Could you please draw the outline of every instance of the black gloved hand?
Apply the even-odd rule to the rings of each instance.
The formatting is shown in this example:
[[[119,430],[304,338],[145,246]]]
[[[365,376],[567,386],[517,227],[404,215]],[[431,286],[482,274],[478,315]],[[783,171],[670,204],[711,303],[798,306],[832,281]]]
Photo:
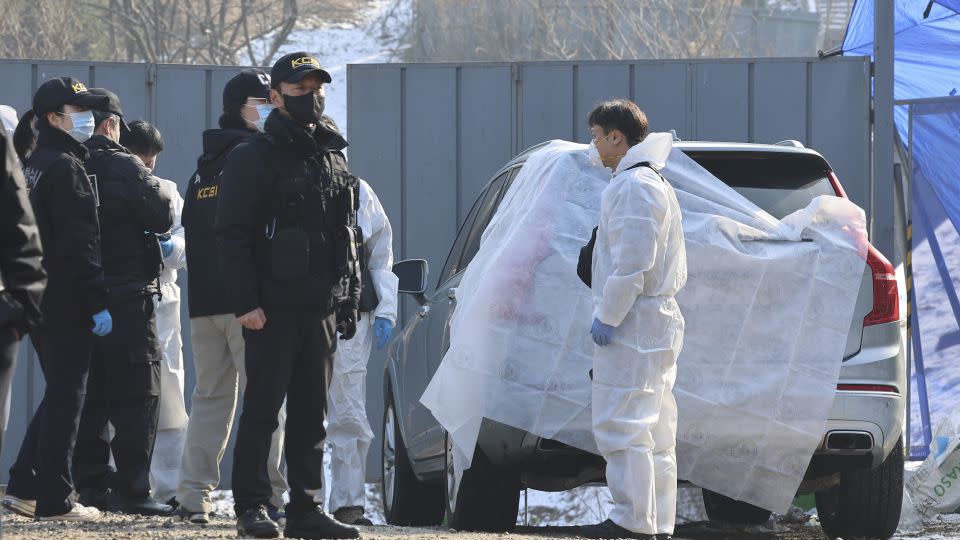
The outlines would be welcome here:
[[[355,336],[359,319],[359,314],[356,309],[348,308],[342,308],[338,311],[337,322],[337,330],[341,335],[341,340],[350,340]]]

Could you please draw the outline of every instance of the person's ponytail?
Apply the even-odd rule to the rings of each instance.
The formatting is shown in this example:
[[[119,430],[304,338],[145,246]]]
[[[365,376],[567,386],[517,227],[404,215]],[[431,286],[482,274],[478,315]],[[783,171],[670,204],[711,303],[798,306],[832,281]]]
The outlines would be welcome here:
[[[13,137],[13,143],[17,154],[22,162],[25,162],[30,156],[36,147],[37,137],[34,130],[34,125],[37,117],[32,109],[25,112],[22,116],[15,130]]]

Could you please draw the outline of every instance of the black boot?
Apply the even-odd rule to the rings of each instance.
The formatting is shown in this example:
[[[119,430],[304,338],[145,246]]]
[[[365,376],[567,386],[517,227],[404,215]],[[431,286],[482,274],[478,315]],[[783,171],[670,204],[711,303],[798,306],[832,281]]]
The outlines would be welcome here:
[[[138,498],[118,496],[114,496],[110,506],[116,512],[133,515],[150,516],[172,516],[176,510],[171,506],[164,504],[149,497]]]
[[[340,523],[331,516],[315,506],[304,512],[293,513],[288,505],[287,510],[287,522],[284,532],[285,538],[342,540],[357,539],[361,537],[357,528]]]
[[[626,539],[649,540],[656,540],[657,536],[638,533],[633,532],[620,526],[608,519],[602,523],[594,525],[580,527],[578,535],[588,539],[601,540]]]
[[[333,517],[338,521],[344,524],[358,526],[372,526],[373,524],[368,518],[364,517],[364,509],[360,506],[354,506],[352,507],[343,507],[333,512]]]
[[[268,517],[266,507],[259,506],[254,508],[248,509],[239,514],[237,521],[237,531],[238,537],[269,538],[278,538],[280,533],[278,525]]]

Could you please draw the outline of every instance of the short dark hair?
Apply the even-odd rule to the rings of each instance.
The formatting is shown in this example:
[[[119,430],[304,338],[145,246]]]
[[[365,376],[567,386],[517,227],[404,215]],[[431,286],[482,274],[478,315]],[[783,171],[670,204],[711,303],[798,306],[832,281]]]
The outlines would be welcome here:
[[[137,120],[129,124],[129,131],[121,133],[121,138],[120,143],[134,154],[148,156],[158,154],[164,149],[164,145],[161,134],[157,128],[144,120]]]
[[[95,124],[95,129],[99,129],[102,123],[107,120],[116,116],[115,114],[106,111],[96,110],[91,110],[94,118]]]
[[[589,113],[588,120],[588,126],[599,126],[605,134],[615,129],[621,131],[627,138],[629,145],[633,146],[643,141],[647,136],[649,127],[646,115],[634,102],[624,99],[618,99],[601,102]]]

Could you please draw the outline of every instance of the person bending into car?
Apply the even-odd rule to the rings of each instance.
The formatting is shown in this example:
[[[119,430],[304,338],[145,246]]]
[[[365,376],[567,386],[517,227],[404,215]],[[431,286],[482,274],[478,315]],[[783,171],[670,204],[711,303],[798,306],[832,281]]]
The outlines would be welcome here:
[[[664,167],[672,146],[672,135],[661,133],[649,134],[646,116],[631,100],[601,102],[588,117],[596,152],[604,166],[614,170],[613,178],[601,195],[600,216],[592,262],[594,309],[591,333],[595,343],[592,390],[593,428],[599,451],[607,462],[606,477],[614,505],[607,522],[582,528],[581,535],[588,538],[671,538],[675,522],[677,485],[676,444],[677,408],[672,389],[676,378],[676,361],[683,343],[684,319],[674,298],[686,282],[686,257],[679,205],[673,189],[658,172]]]

